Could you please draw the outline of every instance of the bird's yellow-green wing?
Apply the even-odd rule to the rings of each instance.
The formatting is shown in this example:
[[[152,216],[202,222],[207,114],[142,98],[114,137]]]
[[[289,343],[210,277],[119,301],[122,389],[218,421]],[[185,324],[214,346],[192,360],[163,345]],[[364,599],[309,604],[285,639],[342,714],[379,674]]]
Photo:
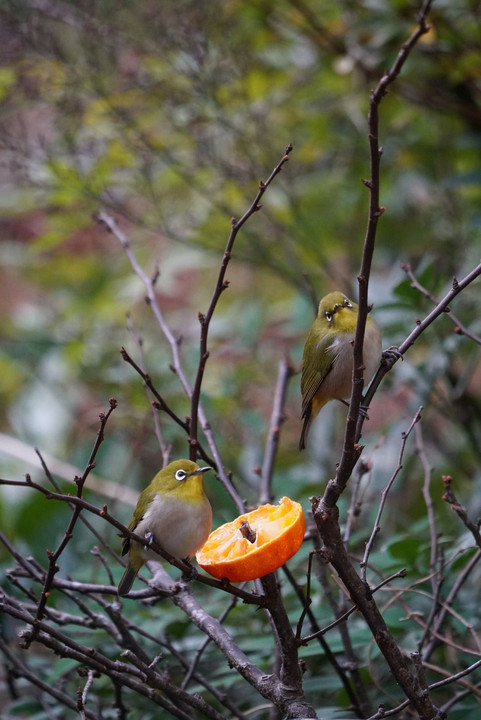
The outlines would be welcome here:
[[[301,379],[302,407],[302,417],[304,417],[308,411],[312,401],[331,369],[336,358],[336,351],[332,348],[333,338],[331,334],[327,335],[317,342],[316,334],[313,333],[308,336],[305,346]]]
[[[134,532],[136,527],[142,519],[143,514],[139,512],[138,508],[141,507],[147,508],[154,499],[156,493],[148,487],[142,491],[139,497],[136,508],[127,526],[130,531]],[[127,554],[130,548],[130,537],[123,538],[121,549],[121,555],[123,556]]]

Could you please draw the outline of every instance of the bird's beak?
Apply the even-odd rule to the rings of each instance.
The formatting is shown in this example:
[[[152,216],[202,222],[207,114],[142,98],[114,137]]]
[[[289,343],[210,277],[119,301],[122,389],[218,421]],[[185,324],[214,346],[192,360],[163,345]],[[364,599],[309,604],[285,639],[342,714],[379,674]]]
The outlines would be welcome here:
[[[206,466],[198,469],[189,474],[192,475],[190,476],[195,475],[203,474],[203,473],[212,469],[210,466]]]

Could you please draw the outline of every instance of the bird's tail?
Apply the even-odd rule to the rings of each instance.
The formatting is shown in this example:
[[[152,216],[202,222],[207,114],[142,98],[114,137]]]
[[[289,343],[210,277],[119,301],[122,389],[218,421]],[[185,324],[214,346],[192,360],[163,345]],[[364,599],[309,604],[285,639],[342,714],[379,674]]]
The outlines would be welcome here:
[[[300,437],[299,444],[299,451],[305,449],[308,435],[310,427],[312,421],[311,414],[306,412],[304,416],[303,425]]]
[[[123,574],[118,586],[118,595],[123,596],[127,595],[131,589],[132,586],[138,571],[134,569],[130,563],[129,563]]]

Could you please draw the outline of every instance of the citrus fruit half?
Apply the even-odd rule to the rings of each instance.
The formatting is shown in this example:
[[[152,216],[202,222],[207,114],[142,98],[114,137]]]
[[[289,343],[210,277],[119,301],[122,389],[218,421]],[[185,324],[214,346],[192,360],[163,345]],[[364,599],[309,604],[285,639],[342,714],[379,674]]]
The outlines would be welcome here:
[[[203,546],[196,554],[196,559],[199,565],[210,574],[219,579],[227,578],[230,582],[239,582],[256,579],[275,571],[297,552],[303,540],[305,529],[305,520],[301,505],[287,497],[282,497],[278,505],[265,504],[250,512],[242,515],[232,521],[221,526],[211,533]]]

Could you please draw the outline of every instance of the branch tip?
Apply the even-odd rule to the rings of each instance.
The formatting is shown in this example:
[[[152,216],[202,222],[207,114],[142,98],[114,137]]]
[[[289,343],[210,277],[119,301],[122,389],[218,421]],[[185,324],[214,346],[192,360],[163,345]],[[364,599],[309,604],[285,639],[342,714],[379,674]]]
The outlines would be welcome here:
[[[257,536],[255,531],[249,524],[247,520],[245,520],[240,524],[239,529],[243,537],[247,539],[252,544],[256,542],[256,538]]]

